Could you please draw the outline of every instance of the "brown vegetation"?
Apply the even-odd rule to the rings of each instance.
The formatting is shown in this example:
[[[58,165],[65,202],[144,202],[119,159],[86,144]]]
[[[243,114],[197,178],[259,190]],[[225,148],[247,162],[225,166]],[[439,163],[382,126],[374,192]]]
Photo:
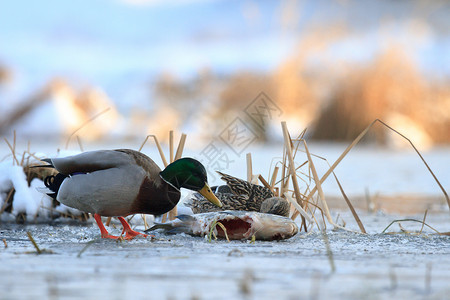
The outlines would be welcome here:
[[[172,100],[163,102],[175,109],[182,104],[207,98],[211,103],[207,110],[216,122],[226,116],[239,114],[260,92],[264,92],[283,110],[283,119],[289,120],[290,124],[297,123],[302,127],[311,127],[312,137],[319,140],[353,140],[373,119],[381,119],[393,125],[400,131],[406,134],[420,146],[429,146],[436,143],[450,143],[450,89],[447,81],[431,77],[419,69],[416,62],[408,56],[406,50],[393,44],[364,65],[327,61],[323,52],[342,34],[342,29],[335,32],[305,39],[299,46],[296,54],[289,58],[271,73],[239,72],[225,79],[210,73],[204,73],[201,80],[186,82],[167,80],[159,82],[157,89],[159,99]],[[385,131],[377,129],[365,139],[384,144],[390,143],[392,136]],[[308,62],[317,52],[322,55],[319,63],[312,65]]]

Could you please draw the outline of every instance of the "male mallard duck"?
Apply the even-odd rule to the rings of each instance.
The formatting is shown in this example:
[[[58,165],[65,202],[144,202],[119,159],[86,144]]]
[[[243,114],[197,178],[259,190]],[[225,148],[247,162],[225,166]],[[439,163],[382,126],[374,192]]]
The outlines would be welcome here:
[[[213,192],[223,205],[221,208],[211,205],[200,193],[194,193],[192,198],[186,203],[192,210],[194,214],[227,210],[254,211],[259,212],[275,214],[283,216],[289,216],[290,206],[286,200],[280,197],[275,197],[272,191],[266,187],[250,183],[249,182],[220,172],[217,172],[226,183],[226,185],[212,187]]]
[[[122,224],[126,239],[131,239],[141,233],[132,230],[123,216],[140,213],[158,215],[166,213],[176,206],[180,199],[180,188],[186,188],[198,192],[215,205],[221,206],[220,202],[212,192],[207,183],[207,174],[203,165],[195,159],[189,158],[182,158],[170,164],[162,171],[152,159],[137,151],[125,149],[117,150],[103,150],[87,152],[78,155],[61,158],[52,158],[42,160],[48,163],[47,167],[55,168],[59,173],[45,178],[44,184],[50,190],[47,194],[66,205],[88,213],[92,213],[100,229],[102,238],[119,238],[109,234],[101,220],[101,216],[116,216]]]

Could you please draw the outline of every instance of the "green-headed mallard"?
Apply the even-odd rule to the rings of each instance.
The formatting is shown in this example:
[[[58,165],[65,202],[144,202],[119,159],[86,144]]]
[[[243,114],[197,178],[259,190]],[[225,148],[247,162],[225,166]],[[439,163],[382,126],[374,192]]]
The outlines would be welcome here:
[[[200,193],[194,193],[191,199],[186,203],[192,210],[194,214],[200,213],[221,211],[226,210],[253,211],[259,212],[275,214],[283,216],[289,216],[290,206],[286,200],[280,197],[275,197],[272,191],[266,187],[250,183],[246,181],[217,171],[217,172],[226,183],[226,185],[213,187],[212,190],[216,196],[221,202],[224,205],[220,208],[210,204]]]
[[[125,239],[131,239],[140,233],[132,230],[123,216],[140,213],[158,215],[166,213],[176,206],[180,199],[180,188],[186,188],[200,193],[215,205],[221,206],[220,202],[212,192],[207,183],[207,174],[203,165],[195,159],[189,158],[182,158],[170,164],[162,171],[152,159],[137,151],[126,149],[104,150],[86,152],[78,155],[61,158],[51,158],[42,160],[48,163],[47,167],[55,168],[59,173],[45,178],[44,183],[49,190],[48,194],[65,205],[93,214],[100,229],[102,238],[118,238],[109,234],[102,223],[101,216],[117,216],[123,226],[123,230],[126,234]]]

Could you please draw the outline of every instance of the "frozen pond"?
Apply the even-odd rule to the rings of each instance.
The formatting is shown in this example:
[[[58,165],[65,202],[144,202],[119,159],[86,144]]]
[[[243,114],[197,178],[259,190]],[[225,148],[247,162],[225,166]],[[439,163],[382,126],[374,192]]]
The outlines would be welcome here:
[[[121,242],[100,239],[99,229],[91,222],[69,224],[65,221],[54,221],[49,224],[14,225],[14,218],[3,218],[12,222],[0,223],[0,263],[0,299],[70,299],[74,298],[95,299],[103,298],[122,299],[129,297],[136,299],[382,299],[390,298],[429,299],[445,299],[450,291],[448,280],[450,276],[450,236],[437,236],[426,226],[421,234],[414,234],[421,228],[419,223],[401,222],[402,228],[413,233],[401,233],[401,228],[395,223],[389,230],[396,234],[380,234],[392,221],[407,218],[422,220],[425,209],[431,208],[425,222],[440,232],[450,232],[450,217],[447,205],[439,189],[415,153],[408,151],[361,146],[353,149],[337,168],[336,173],[346,192],[350,196],[367,231],[368,235],[326,229],[332,256],[331,260],[322,234],[315,229],[308,234],[302,233],[286,241],[270,242],[213,241],[209,242],[203,238],[180,235],[169,236],[157,233],[155,239],[139,239]],[[448,192],[450,184],[450,153],[448,147],[427,150],[422,154]],[[253,173],[268,177],[272,159],[281,156],[282,148],[273,146],[248,148],[253,157]],[[339,190],[330,179],[324,186],[330,205],[333,219],[351,229],[359,229],[345,206],[333,204],[332,197],[339,195]],[[333,163],[346,146],[338,144],[310,144],[310,150]],[[246,177],[245,156],[230,155],[233,161],[224,172],[242,178]],[[102,145],[88,145],[85,150],[124,148],[138,149],[142,141]],[[364,198],[367,189],[371,198],[390,196],[370,213]],[[32,150],[54,156],[57,145],[32,143]],[[38,255],[27,235],[28,230],[41,248],[50,250],[54,253]],[[162,166],[155,146],[147,145],[143,150]],[[201,147],[186,149],[185,156],[199,157]],[[386,203],[394,203],[407,209],[396,215],[395,207],[387,210]],[[327,170],[326,164],[318,159],[316,163],[320,175]],[[220,179],[211,177],[211,184],[221,184]],[[9,153],[6,146],[0,149],[3,156]],[[110,229],[114,235],[120,233],[119,229]],[[143,230],[142,224],[138,224],[137,230]]]
[[[431,230],[425,229],[421,235],[401,233],[397,224],[388,229],[397,234],[381,234],[382,230],[392,221],[400,217],[378,213],[360,215],[369,233],[365,235],[327,229],[329,242],[335,269],[333,273],[323,236],[316,231],[308,234],[302,233],[289,240],[278,242],[244,242],[208,241],[203,238],[184,235],[167,236],[157,233],[155,240],[141,239],[121,242],[99,239],[98,229],[91,223],[40,225],[1,224],[0,238],[5,240],[7,247],[0,245],[0,283],[1,299],[97,299],[101,298],[122,299],[130,297],[137,299],[325,299],[333,298],[348,299],[385,299],[389,298],[430,299],[445,299],[450,291],[448,280],[450,276],[450,237],[433,235]],[[428,216],[426,222],[441,232],[450,231],[448,212]],[[30,231],[39,246],[54,253],[36,255],[34,249],[25,232]],[[420,230],[420,224],[402,222],[402,227],[411,231]],[[341,218],[349,220],[350,216],[342,213]],[[119,229],[112,229],[112,233],[118,233]],[[420,220],[423,216],[413,216]]]

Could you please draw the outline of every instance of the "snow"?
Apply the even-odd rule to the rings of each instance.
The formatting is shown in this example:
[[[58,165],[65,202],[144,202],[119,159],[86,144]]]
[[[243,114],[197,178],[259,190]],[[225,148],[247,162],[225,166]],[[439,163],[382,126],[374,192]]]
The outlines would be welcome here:
[[[29,187],[22,166],[12,165],[10,161],[4,161],[0,163],[0,193],[2,202],[2,206],[6,200],[7,194],[13,186],[15,190],[12,208],[12,213],[15,217],[20,213],[26,213],[27,217],[27,221],[34,221],[38,214],[45,218],[49,217],[51,206],[51,199],[37,191],[37,187],[42,187],[43,183],[40,179],[32,179],[30,186]]]
[[[71,213],[75,215],[81,215],[80,211],[61,205],[53,208],[52,203],[52,199],[39,191],[45,188],[43,181],[35,177],[31,182],[29,186],[22,166],[15,165],[11,156],[0,163],[0,200],[2,208],[5,203],[8,194],[13,187],[14,193],[12,204],[11,216],[5,216],[9,213],[5,212],[0,216],[0,221],[13,220],[13,218],[22,213],[26,214],[26,221],[33,222],[40,220],[47,221],[51,219],[52,211],[63,213]],[[60,151],[57,156],[67,156],[79,153],[79,151]],[[35,164],[38,162],[35,158],[31,157],[29,161],[30,164]],[[47,157],[44,153],[38,153],[34,157]]]

